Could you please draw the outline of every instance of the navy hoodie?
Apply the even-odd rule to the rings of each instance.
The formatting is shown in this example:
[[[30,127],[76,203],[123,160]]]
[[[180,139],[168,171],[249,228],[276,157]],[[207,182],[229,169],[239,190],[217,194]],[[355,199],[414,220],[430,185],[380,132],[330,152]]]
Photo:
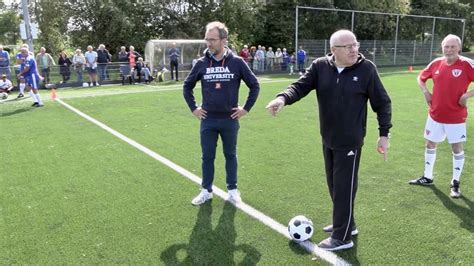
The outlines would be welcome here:
[[[197,81],[201,80],[202,92],[202,108],[207,111],[207,118],[229,118],[232,113],[232,109],[238,107],[239,91],[241,80],[243,80],[249,89],[249,93],[243,108],[249,112],[252,107],[256,102],[260,88],[257,79],[244,60],[239,57],[234,55],[226,48],[225,54],[219,62],[210,54],[208,50],[205,51],[205,56],[200,58],[194,66],[184,82],[183,95],[191,111],[194,111],[197,107],[193,91]]]

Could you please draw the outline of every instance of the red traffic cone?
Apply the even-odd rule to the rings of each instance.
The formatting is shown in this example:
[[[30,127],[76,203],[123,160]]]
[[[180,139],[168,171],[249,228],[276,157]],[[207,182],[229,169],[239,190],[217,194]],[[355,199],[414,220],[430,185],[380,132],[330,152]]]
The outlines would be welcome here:
[[[51,91],[51,97],[53,101],[57,98],[56,88],[55,90],[54,87]]]

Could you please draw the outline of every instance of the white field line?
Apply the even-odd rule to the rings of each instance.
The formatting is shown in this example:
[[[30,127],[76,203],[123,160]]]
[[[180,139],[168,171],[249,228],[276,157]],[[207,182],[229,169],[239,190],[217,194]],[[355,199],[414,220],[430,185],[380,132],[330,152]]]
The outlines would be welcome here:
[[[147,87],[148,89],[137,88],[135,87],[128,90],[122,90],[124,89],[112,91],[103,91],[92,93],[88,93],[75,95],[63,96],[60,98],[65,99],[90,97],[106,96],[124,94],[132,94],[141,93],[154,92],[171,91],[182,90],[184,85],[180,84],[180,85],[167,86],[164,88],[160,86],[156,85],[142,84],[136,84],[142,87]],[[261,81],[260,84],[275,83],[287,81],[295,81],[295,79],[282,79],[272,80],[266,79],[265,81]],[[196,89],[200,88],[200,84],[196,84]]]
[[[99,121],[86,114],[57,98],[56,101],[75,113],[96,125],[142,152],[146,154],[177,172],[192,181],[200,185],[202,179],[184,168],[135,141],[129,138]],[[276,231],[285,237],[290,239],[287,229],[287,227],[279,223],[270,217],[249,205],[243,202],[234,204],[237,208]],[[299,245],[309,252],[334,265],[350,265],[346,261],[331,252],[320,249],[312,241],[304,241]],[[213,185],[213,193],[226,201],[227,193],[221,189]]]
[[[64,96],[60,98],[65,99],[91,97],[107,96],[125,94],[132,94],[152,92],[160,92],[171,91],[182,90],[183,86],[182,84],[177,85],[167,86],[164,88],[158,85],[141,84],[137,84],[137,85],[148,88],[148,89],[137,88],[135,87],[128,90],[123,90],[123,89],[107,91],[101,91],[93,93],[89,93],[74,95]],[[297,77],[293,78],[289,78],[273,79],[265,77],[266,78],[259,78],[260,84],[266,84],[284,82],[289,82],[288,84],[297,80]],[[407,71],[398,71],[392,72],[379,73],[380,76],[392,74],[399,74],[410,73]],[[200,88],[200,84],[196,84],[196,89]],[[282,87],[281,90],[285,89],[287,87]]]

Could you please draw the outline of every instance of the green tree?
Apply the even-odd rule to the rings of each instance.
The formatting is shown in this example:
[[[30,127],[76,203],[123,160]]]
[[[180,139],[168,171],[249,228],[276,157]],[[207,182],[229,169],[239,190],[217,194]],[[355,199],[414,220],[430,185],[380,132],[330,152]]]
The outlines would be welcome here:
[[[55,55],[59,54],[60,51],[70,47],[69,36],[67,33],[69,11],[64,1],[55,0],[43,1],[36,0],[30,2],[30,6],[32,17],[39,25],[39,29],[41,33],[38,37],[38,41],[40,45],[45,47],[49,52]]]
[[[459,19],[465,18],[466,25],[464,35],[463,51],[467,51],[474,42],[473,36],[472,35],[474,31],[473,26],[473,17],[471,3],[464,4],[451,2],[440,0],[412,0],[410,7],[410,14],[419,15],[425,15],[437,17],[447,17]],[[450,33],[460,36],[462,35],[462,24],[460,21],[436,19],[435,32],[435,36],[430,36],[430,38],[434,38],[438,41],[442,39],[446,35]],[[422,40],[427,34],[425,33],[431,33],[431,29],[433,20],[421,20],[416,26],[412,26],[411,31],[415,31],[417,36],[419,36]],[[411,29],[406,29],[407,33]]]
[[[266,5],[262,10],[260,16],[261,21],[260,26],[263,30],[263,32],[255,32],[254,37],[254,44],[261,44],[267,46],[278,47],[282,48],[285,47],[292,50],[294,46],[295,28],[295,8],[297,4],[297,1],[293,0],[291,1],[283,1],[285,2],[275,1]]]
[[[118,51],[122,45],[128,46],[131,45],[135,46],[137,51],[143,51],[146,41],[161,36],[162,31],[161,4],[153,2],[147,3],[139,1],[114,0],[106,1],[95,0],[77,1],[72,1],[65,2],[70,15],[68,22],[68,33],[74,46],[84,48],[88,45],[96,47],[100,44],[105,44],[111,53]]]
[[[16,44],[20,40],[19,31],[20,19],[16,12],[12,10],[5,10],[5,7],[4,3],[0,3],[4,6],[0,7],[3,10],[0,14],[0,43],[5,44]]]
[[[243,1],[237,4],[235,2],[225,1],[218,3],[214,1],[200,0],[190,0],[186,1],[171,2],[165,5],[164,9],[163,30],[163,38],[171,39],[176,38],[183,38],[202,39],[205,31],[204,27],[208,23],[216,20],[225,23],[229,29],[230,35],[229,40],[230,44],[239,47],[244,43],[250,43],[256,38],[255,33],[263,33],[259,12],[260,8],[259,4],[252,3],[251,1]]]

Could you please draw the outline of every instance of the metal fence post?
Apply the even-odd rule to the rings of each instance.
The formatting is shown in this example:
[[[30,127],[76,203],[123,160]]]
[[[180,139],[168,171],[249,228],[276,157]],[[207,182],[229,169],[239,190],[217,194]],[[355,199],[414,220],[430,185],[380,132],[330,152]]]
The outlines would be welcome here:
[[[396,29],[395,36],[394,54],[393,64],[396,65],[397,55],[398,38],[399,21],[399,17],[401,16],[397,15],[396,17],[397,17]]]
[[[433,53],[434,44],[435,34],[436,17],[433,18],[432,31],[431,40],[430,57],[430,61],[432,61]]]
[[[376,58],[376,41],[374,38],[373,53],[373,61],[375,64]]]
[[[415,64],[415,60],[416,48],[416,40],[414,40],[413,45],[413,55],[412,64]]]

